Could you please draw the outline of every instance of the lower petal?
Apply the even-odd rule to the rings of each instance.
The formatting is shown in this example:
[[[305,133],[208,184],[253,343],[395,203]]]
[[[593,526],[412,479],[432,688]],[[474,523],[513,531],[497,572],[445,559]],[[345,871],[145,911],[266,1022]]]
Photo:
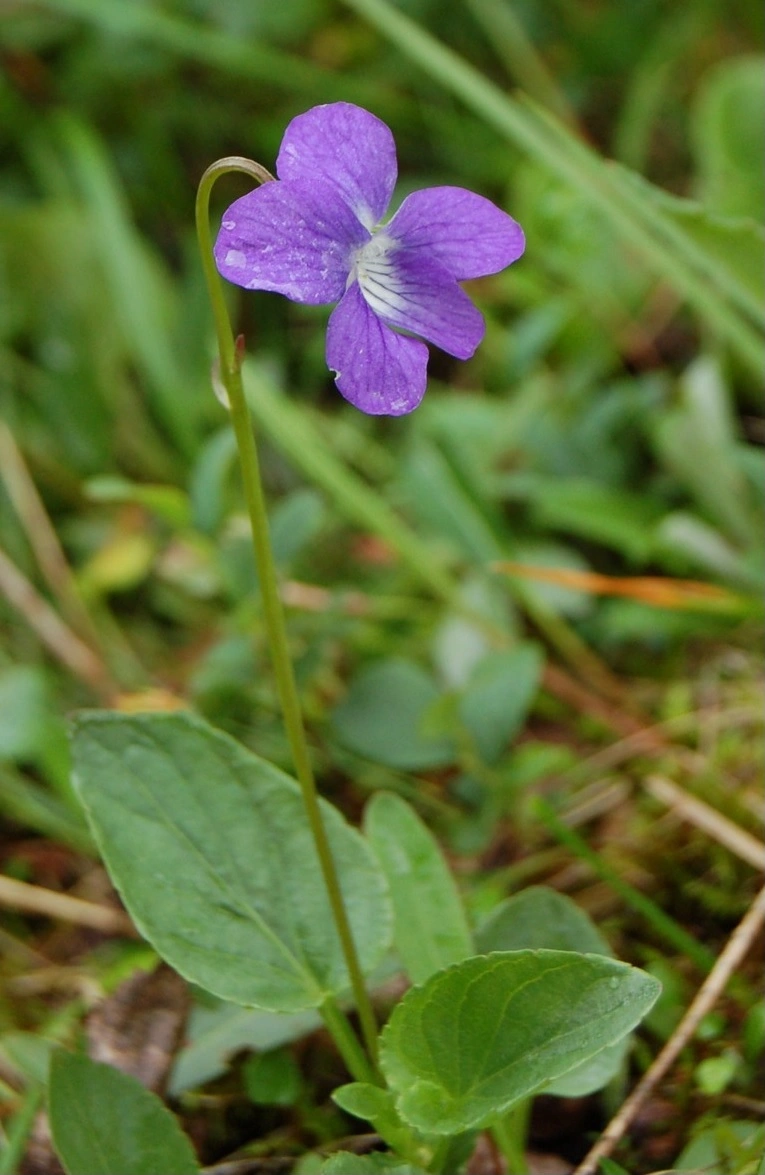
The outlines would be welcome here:
[[[450,354],[462,360],[470,358],[483,338],[485,326],[483,317],[449,272],[439,263],[413,250],[398,248],[378,258],[373,255],[358,266],[359,282],[364,296],[372,311],[391,325],[421,336]]]
[[[366,302],[356,282],[347,291],[331,315],[328,326],[326,354],[327,364],[334,373],[338,389],[346,399],[367,414],[396,416],[405,414],[416,408],[424,395],[427,378],[428,349],[423,343],[396,333],[383,323]]]

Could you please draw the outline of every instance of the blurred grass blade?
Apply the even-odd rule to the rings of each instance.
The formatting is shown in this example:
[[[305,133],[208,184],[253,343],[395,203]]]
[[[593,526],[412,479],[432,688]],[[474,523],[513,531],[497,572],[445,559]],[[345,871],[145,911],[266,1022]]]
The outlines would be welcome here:
[[[350,79],[317,66],[304,56],[298,57],[254,39],[238,37],[221,31],[210,25],[183,19],[160,10],[157,5],[123,0],[45,0],[43,8],[66,16],[86,21],[109,35],[140,39],[186,58],[231,74],[257,80],[260,84],[274,86],[305,96],[308,101],[347,99],[353,94],[358,100],[385,102],[379,87],[362,79]]]
[[[670,284],[736,352],[758,379],[765,364],[765,344],[742,310],[741,286],[715,253],[701,247],[680,224],[672,221],[661,205],[667,195],[624,170],[607,163],[531,101],[512,99],[454,52],[384,0],[343,0],[346,5],[367,20],[414,62],[458,97],[481,118],[579,192],[582,200],[603,213],[618,231],[625,244],[639,254],[654,273]],[[751,224],[752,248],[756,248],[759,235]],[[737,294],[733,305],[726,296],[735,287]]]
[[[60,798],[7,767],[0,768],[0,812],[24,826],[87,855],[96,855],[95,844],[84,822],[72,808],[66,805]]]
[[[765,288],[765,264],[762,254],[765,237],[760,226],[744,218],[730,218],[710,213],[698,202],[682,198],[665,191],[623,165],[602,161],[544,112],[530,109],[530,114],[547,123],[546,129],[551,141],[557,143],[562,152],[577,153],[580,166],[597,182],[597,168],[604,173],[605,189],[614,200],[639,221],[674,253],[676,264],[685,263],[696,272],[696,280],[714,281],[743,315],[747,315],[761,327],[765,322],[763,295]]]
[[[506,67],[512,78],[532,97],[572,126],[576,126],[576,116],[566,96],[547,67],[511,6],[506,0],[467,0],[467,5],[476,21],[484,31],[490,46]]]
[[[78,189],[85,204],[91,231],[96,240],[112,295],[114,310],[120,317],[125,337],[140,371],[152,392],[156,411],[181,449],[188,454],[194,449],[194,430],[177,363],[168,340],[172,303],[171,288],[158,264],[149,254],[131,222],[129,210],[118,179],[102,144],[93,131],[71,114],[59,114],[55,124],[68,156]]]

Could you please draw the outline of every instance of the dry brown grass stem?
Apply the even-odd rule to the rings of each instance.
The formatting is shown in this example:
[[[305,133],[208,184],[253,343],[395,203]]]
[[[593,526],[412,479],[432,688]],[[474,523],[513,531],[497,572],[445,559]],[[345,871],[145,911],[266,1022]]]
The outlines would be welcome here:
[[[757,895],[745,916],[732,933],[724,949],[674,1032],[643,1077],[612,1119],[598,1141],[575,1171],[573,1175],[595,1175],[601,1159],[608,1157],[625,1135],[640,1108],[674,1063],[680,1053],[693,1037],[701,1021],[712,1009],[724,990],[729,979],[746,955],[765,920],[765,886]]]

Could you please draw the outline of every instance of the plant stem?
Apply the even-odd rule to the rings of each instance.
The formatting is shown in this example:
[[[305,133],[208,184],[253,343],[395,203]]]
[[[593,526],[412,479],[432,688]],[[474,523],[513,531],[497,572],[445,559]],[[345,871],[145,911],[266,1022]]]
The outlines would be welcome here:
[[[234,171],[243,172],[260,183],[272,180],[270,173],[252,161],[237,157],[227,157],[207,168],[200,182],[196,204],[197,231],[206,281],[213,311],[219,354],[218,378],[226,392],[238,448],[244,492],[250,520],[253,545],[278,693],[297,776],[349,976],[367,1052],[374,1067],[377,1059],[377,1025],[356,950],[335,864],[320,809],[293,668],[289,653],[285,617],[271,548],[266,507],[252,422],[244,393],[241,373],[242,347],[233,337],[220,279],[215,265],[209,221],[209,200],[213,185],[220,176]],[[348,1043],[337,1041],[341,1051]]]
[[[516,1175],[527,1175],[528,1169],[525,1155],[528,1125],[532,1102],[532,1098],[526,1098],[517,1104],[492,1127],[491,1131],[507,1163],[509,1171]]]
[[[377,1072],[370,1064],[347,1017],[333,998],[329,997],[320,1008],[321,1014],[327,1028],[334,1040],[350,1074],[354,1077],[356,1081],[379,1084],[379,1078]]]
[[[25,1152],[33,1129],[37,1113],[45,1098],[45,1088],[41,1085],[34,1085],[27,1090],[16,1113],[6,1124],[6,1134],[5,1147],[0,1153],[0,1175],[13,1175]]]

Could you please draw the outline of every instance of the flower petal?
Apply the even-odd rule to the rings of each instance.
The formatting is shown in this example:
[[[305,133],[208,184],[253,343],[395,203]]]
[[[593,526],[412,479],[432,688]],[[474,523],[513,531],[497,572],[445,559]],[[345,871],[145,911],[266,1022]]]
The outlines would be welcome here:
[[[428,349],[423,343],[396,333],[384,324],[370,308],[363,297],[357,283],[353,283],[331,315],[328,326],[326,354],[328,367],[333,370],[338,388],[344,397],[366,414],[399,416],[415,409],[424,395],[427,378]]]
[[[295,182],[269,182],[234,202],[225,213],[214,249],[217,267],[226,279],[245,288],[275,291],[299,303],[320,304],[337,301],[346,287],[353,252],[371,236],[332,186],[321,180]]]
[[[345,101],[315,107],[293,119],[286,129],[277,160],[277,174],[281,180],[322,180],[333,185],[367,228],[372,229],[386,212],[397,178],[396,147],[391,131],[380,119],[362,108]]]
[[[417,191],[408,196],[385,229],[387,235],[401,242],[407,249],[421,251],[435,258],[458,280],[475,278],[498,272],[519,258],[525,249],[525,237],[519,224],[486,198],[458,187],[442,186]]]
[[[447,270],[436,261],[417,251],[393,247],[387,251],[381,251],[379,233],[357,261],[358,281],[365,299],[374,313],[392,325],[422,336],[457,358],[464,359],[470,358],[483,338],[485,326],[483,317]]]

